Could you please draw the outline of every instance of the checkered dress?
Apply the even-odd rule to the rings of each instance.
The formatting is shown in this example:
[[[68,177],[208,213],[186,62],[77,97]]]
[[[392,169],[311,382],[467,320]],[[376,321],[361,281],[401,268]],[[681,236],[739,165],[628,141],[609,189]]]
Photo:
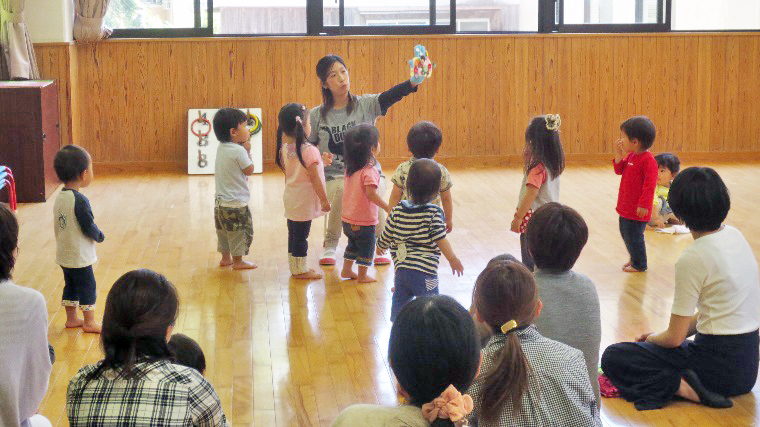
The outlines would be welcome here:
[[[154,426],[228,426],[227,420],[222,410],[219,398],[211,385],[195,369],[173,364],[166,360],[138,363],[134,369],[144,375],[138,379],[125,379],[112,370],[107,370],[95,379],[88,381],[88,377],[100,364],[86,366],[79,371],[69,384],[67,395],[67,414],[71,426],[129,426],[133,427]]]
[[[531,367],[529,386],[522,398],[522,412],[515,413],[511,403],[506,402],[496,423],[487,423],[478,417],[482,399],[483,376],[493,368],[496,355],[505,347],[506,335],[500,333],[493,336],[482,352],[483,359],[480,377],[476,379],[468,391],[475,403],[475,410],[470,417],[471,422],[477,421],[478,427],[504,427],[555,426],[559,427],[584,426],[602,426],[594,392],[589,382],[588,373],[583,354],[579,350],[541,336],[533,325],[515,332],[519,337],[522,347]]]

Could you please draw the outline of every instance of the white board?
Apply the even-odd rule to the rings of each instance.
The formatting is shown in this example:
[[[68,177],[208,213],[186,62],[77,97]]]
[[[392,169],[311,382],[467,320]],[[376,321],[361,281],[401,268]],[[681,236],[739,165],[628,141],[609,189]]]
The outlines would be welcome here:
[[[188,109],[188,174],[214,174],[215,156],[219,143],[213,131],[212,120],[218,109],[198,108]],[[258,130],[251,136],[250,143],[252,148],[250,152],[254,167],[254,173],[263,173],[262,148],[262,127],[261,120],[262,112],[261,108],[240,108],[240,110],[249,115],[248,127],[251,132],[256,128],[255,123],[258,119]]]

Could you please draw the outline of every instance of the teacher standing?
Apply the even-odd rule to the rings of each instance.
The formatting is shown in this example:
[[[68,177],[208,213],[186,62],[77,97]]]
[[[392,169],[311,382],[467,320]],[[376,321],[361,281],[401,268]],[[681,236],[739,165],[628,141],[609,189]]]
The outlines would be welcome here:
[[[335,265],[335,254],[342,229],[341,213],[345,166],[343,158],[343,145],[345,131],[358,124],[367,123],[374,125],[377,118],[384,115],[391,106],[409,94],[417,91],[417,86],[424,81],[425,76],[418,76],[392,87],[381,94],[355,95],[350,92],[350,79],[346,64],[340,56],[328,55],[319,60],[316,67],[316,73],[320,80],[323,103],[311,110],[310,116],[312,127],[310,140],[318,144],[320,151],[330,153],[333,157],[332,165],[325,167],[325,173],[327,196],[330,202],[331,210],[328,216],[324,239],[324,249],[320,261],[320,265]],[[386,190],[386,184],[379,162],[376,166],[382,178],[377,192],[382,198]],[[377,229],[378,234],[382,231],[386,217],[385,211],[379,210]],[[380,256],[375,259],[375,264],[390,264],[390,259],[386,256]]]

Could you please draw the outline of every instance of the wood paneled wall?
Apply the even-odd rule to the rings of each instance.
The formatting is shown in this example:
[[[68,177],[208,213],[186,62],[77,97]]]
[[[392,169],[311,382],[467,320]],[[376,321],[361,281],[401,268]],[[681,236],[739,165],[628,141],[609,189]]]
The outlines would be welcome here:
[[[59,117],[61,146],[73,143],[72,127],[73,121],[72,101],[76,99],[76,78],[72,78],[71,74],[72,70],[76,70],[76,59],[71,57],[75,52],[75,47],[67,43],[35,44],[35,53],[40,72],[43,79],[53,79],[57,81],[58,90]]]
[[[353,94],[378,93],[409,77],[407,61],[415,44],[424,43],[437,66],[432,78],[378,121],[383,145],[382,157],[395,159],[407,156],[405,138],[408,128],[418,120],[431,120],[443,128],[444,143],[439,156],[468,163],[518,157],[524,146],[524,129],[533,114],[560,113],[562,117],[562,141],[570,158],[598,157],[611,151],[621,120],[640,113],[652,117],[659,131],[653,151],[674,151],[678,153],[760,153],[760,33],[731,33],[723,34],[543,35],[390,37],[252,38],[117,40],[75,46],[76,68],[70,77],[78,81],[72,126],[79,131],[76,142],[88,148],[97,163],[141,162],[183,163],[186,159],[187,109],[200,107],[255,106],[264,108],[264,160],[273,161],[277,111],[285,102],[301,102],[310,107],[320,103],[319,83],[314,68],[318,59],[327,53],[341,54],[349,66]],[[53,51],[37,50],[43,73],[64,75]]]

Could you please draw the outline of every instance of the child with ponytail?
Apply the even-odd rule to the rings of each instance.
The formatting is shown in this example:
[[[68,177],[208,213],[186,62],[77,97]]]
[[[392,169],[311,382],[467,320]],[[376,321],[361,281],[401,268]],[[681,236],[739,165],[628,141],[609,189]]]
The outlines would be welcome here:
[[[321,158],[319,149],[305,137],[311,133],[310,115],[303,104],[290,103],[282,107],[278,115],[277,140],[275,158],[277,166],[286,173],[286,181],[283,199],[288,228],[288,256],[291,275],[298,279],[316,280],[323,278],[321,274],[307,267],[306,260],[311,221],[330,211],[330,206],[326,193],[323,161],[329,165],[332,157],[326,153]]]
[[[482,352],[482,363],[480,374],[467,392],[472,396],[476,408],[469,418],[480,427],[521,425],[602,426],[594,392],[590,384],[583,353],[576,349],[541,336],[532,323],[541,312],[542,306],[532,274],[524,265],[513,261],[496,261],[489,264],[476,280],[473,299],[476,320],[485,324],[494,334]]]

